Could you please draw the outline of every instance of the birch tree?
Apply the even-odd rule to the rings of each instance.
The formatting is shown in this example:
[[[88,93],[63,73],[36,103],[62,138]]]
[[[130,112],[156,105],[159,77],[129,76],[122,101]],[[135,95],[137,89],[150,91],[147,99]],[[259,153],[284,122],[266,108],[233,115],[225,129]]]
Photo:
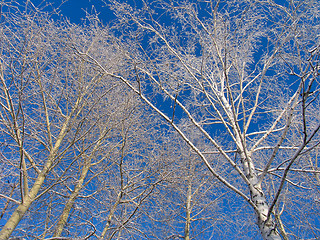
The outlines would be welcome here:
[[[307,195],[317,189],[305,190],[301,180],[297,183],[293,179],[302,178],[307,174],[316,174],[318,170],[311,168],[316,164],[311,157],[312,164],[303,161],[306,154],[315,152],[319,143],[319,60],[319,3],[315,1],[291,1],[280,3],[272,1],[212,1],[141,1],[134,6],[116,1],[110,1],[110,5],[119,20],[114,32],[118,39],[119,48],[127,59],[122,72],[111,72],[92,56],[86,54],[104,73],[122,81],[167,122],[202,160],[212,175],[251,206],[263,239],[288,239],[291,233],[298,236],[303,233],[297,231],[283,213],[290,209],[293,202],[286,200],[286,192],[297,188]],[[206,138],[208,145],[215,150],[209,152],[202,150],[197,142],[191,139],[188,133],[181,128],[182,120],[185,126],[194,126],[199,134]],[[212,166],[217,157],[223,157],[238,177],[215,170]],[[311,226],[304,237],[313,235]]]

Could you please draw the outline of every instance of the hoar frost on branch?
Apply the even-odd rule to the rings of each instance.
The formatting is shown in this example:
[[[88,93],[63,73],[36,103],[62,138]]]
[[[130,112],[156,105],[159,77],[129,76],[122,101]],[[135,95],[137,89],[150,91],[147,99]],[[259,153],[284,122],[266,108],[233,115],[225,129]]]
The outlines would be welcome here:
[[[1,126],[6,144],[1,150],[7,166],[14,163],[6,172],[16,180],[11,192],[5,183],[1,187],[5,190],[2,199],[18,206],[9,208],[4,204],[4,211],[11,214],[0,234],[6,240],[29,211],[34,212],[32,206],[41,206],[43,199],[50,199],[50,204],[45,204],[49,212],[56,210],[59,214],[45,214],[42,238],[76,234],[71,226],[85,226],[82,235],[100,239],[126,238],[179,239],[213,238],[218,235],[224,238],[246,238],[254,236],[255,227],[251,222],[253,217],[262,239],[316,238],[320,232],[314,212],[319,212],[319,194],[320,174],[318,161],[320,117],[319,108],[320,36],[319,1],[291,1],[280,3],[271,0],[265,1],[149,1],[143,0],[134,5],[121,1],[111,0],[106,2],[117,18],[106,28],[96,18],[87,26],[77,26],[64,22],[59,26],[47,18],[21,18],[8,14],[7,21],[2,27],[2,42],[15,53],[9,53],[4,46],[1,50]],[[227,234],[227,221],[235,226],[240,218],[251,227]],[[88,213],[93,203],[96,207],[93,215]],[[165,120],[160,124],[157,115]],[[226,233],[218,233],[224,226]],[[10,32],[9,24],[16,28]],[[77,218],[73,211],[81,214]],[[225,202],[232,202],[228,208]]]
[[[197,153],[212,174],[227,187],[244,198],[252,207],[256,215],[261,234],[264,239],[272,239],[289,238],[280,216],[288,204],[285,199],[285,188],[294,182],[289,176],[296,164],[295,172],[303,175],[308,170],[317,174],[314,168],[317,164],[317,158],[313,155],[318,151],[319,137],[319,34],[319,4],[315,1],[291,1],[281,5],[271,1],[215,1],[195,2],[143,1],[142,6],[138,8],[112,0],[111,5],[120,21],[115,32],[122,38],[119,44],[128,60],[126,74],[105,71],[108,74],[123,81],[172,126],[193,151]],[[202,135],[216,151],[210,154],[200,149],[178,123],[182,118],[187,119],[187,123]],[[217,156],[222,157],[231,165],[241,179],[241,183],[237,183],[215,170],[211,165]],[[163,110],[157,102],[148,96],[151,92],[171,101],[172,111]],[[272,185],[273,191],[268,193],[268,201],[265,188],[270,189]],[[217,141],[223,134],[223,144]],[[311,166],[305,159],[310,156]],[[104,70],[104,66],[96,62],[99,67]],[[281,211],[277,210],[279,205],[283,206]],[[175,116],[179,110],[180,117]],[[241,163],[235,162],[238,157]]]

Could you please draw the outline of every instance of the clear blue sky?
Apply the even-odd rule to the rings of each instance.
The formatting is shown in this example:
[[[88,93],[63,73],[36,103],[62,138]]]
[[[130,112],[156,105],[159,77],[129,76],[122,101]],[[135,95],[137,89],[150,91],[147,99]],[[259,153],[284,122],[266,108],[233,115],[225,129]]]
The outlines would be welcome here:
[[[86,16],[86,12],[90,14],[95,12],[99,14],[99,19],[106,23],[108,22],[115,17],[102,0],[69,0],[67,1],[61,5],[60,10],[61,15],[62,15],[67,18],[73,23],[80,24]],[[46,2],[48,2],[55,8],[59,7],[61,0],[49,0]],[[35,1],[31,1],[37,6],[40,6],[40,8],[44,6],[44,1],[42,0],[33,0]],[[49,12],[50,8],[46,8]]]

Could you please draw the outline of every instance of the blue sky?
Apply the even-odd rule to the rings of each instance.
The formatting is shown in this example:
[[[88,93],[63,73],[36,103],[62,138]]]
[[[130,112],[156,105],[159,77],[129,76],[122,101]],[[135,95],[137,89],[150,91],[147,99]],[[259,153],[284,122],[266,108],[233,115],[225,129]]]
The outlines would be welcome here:
[[[105,5],[102,0],[70,0],[66,2],[59,8],[62,18],[66,18],[70,20],[71,23],[80,24],[83,22],[86,17],[86,14],[97,14],[100,20],[105,24],[116,17],[113,14]],[[235,197],[232,193],[228,199],[233,205],[229,208],[228,203],[224,203],[225,210],[223,207],[224,214],[229,214],[230,208],[234,207],[239,208],[244,205],[241,198],[238,202],[237,201],[238,196]],[[160,99],[156,98],[156,102],[160,105],[159,108],[169,116],[173,115],[172,114],[172,108],[170,101],[166,102]],[[243,222],[250,217],[253,218],[251,210],[247,211],[248,207],[246,204],[244,212],[250,213],[242,216],[246,219]],[[47,0],[52,3],[54,8],[59,6],[58,2],[62,0]],[[37,0],[32,2],[34,2],[36,6],[43,6],[42,0]],[[252,239],[256,239],[261,236],[256,236],[257,231],[253,231]],[[240,223],[236,227],[243,227]],[[319,224],[316,219],[315,219],[317,227]],[[247,233],[249,234],[244,237],[248,237],[251,234]],[[131,2],[135,0],[127,0]],[[49,6],[46,10],[50,10]],[[259,55],[261,52],[256,53]],[[275,2],[281,2],[280,0]],[[237,203],[240,203],[239,206]],[[179,109],[176,110],[179,111]]]
[[[103,2],[104,1],[96,0],[69,0],[62,4],[60,8],[60,12],[62,16],[68,18],[72,23],[81,24],[85,18],[86,17],[86,13],[93,14],[96,12],[99,16],[99,19],[106,23],[115,17],[111,11],[107,8]],[[55,1],[49,0],[48,2],[52,4],[55,8],[58,7],[61,1]],[[32,2],[36,5],[40,4],[40,7],[44,5],[42,0],[37,0]]]

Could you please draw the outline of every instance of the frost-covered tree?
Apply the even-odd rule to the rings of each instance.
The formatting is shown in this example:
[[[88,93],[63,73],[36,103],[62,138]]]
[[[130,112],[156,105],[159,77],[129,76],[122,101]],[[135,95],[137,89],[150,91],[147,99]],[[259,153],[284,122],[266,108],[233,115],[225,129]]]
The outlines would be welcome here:
[[[1,170],[0,175],[1,239],[8,239],[11,235],[34,239],[73,237],[99,239],[249,239],[313,239],[320,235],[319,219],[319,136],[320,120],[319,107],[320,6],[318,1],[273,1],[157,0],[125,1],[109,0],[104,3],[113,11],[116,18],[105,27],[97,16],[89,16],[82,25],[72,24],[51,14],[42,12],[29,1],[23,6],[13,1],[1,1],[0,36],[0,86]],[[96,9],[102,15],[104,9]]]
[[[123,70],[119,72],[110,71],[88,54],[85,55],[108,75],[125,82],[146,103],[165,119],[206,165],[211,174],[235,194],[239,195],[252,208],[263,239],[287,239],[293,236],[304,238],[318,235],[320,229],[315,225],[315,215],[304,216],[309,224],[303,224],[303,230],[296,228],[294,219],[301,222],[301,216],[293,214],[293,209],[312,202],[307,196],[316,195],[318,190],[308,179],[318,174],[318,165],[316,154],[319,142],[319,81],[320,25],[319,16],[320,6],[318,1],[239,1],[139,1],[134,4],[115,0],[108,3],[117,17],[114,33],[118,40],[117,44],[127,59]],[[213,164],[221,157],[228,165],[228,169],[223,171],[214,169]],[[184,130],[189,127],[206,139],[205,143],[196,140],[190,136],[190,131]],[[204,143],[208,146],[209,151],[202,148]]]
[[[114,71],[120,66],[121,57],[113,46],[107,31],[102,31],[99,21],[94,17],[88,16],[86,27],[74,25],[66,21],[53,21],[49,13],[41,12],[29,2],[22,6],[14,2],[2,3],[0,41],[0,80],[1,176],[1,225],[0,239],[8,239],[15,229],[15,236],[43,239],[49,237],[109,237],[124,230],[131,222],[143,202],[151,193],[161,178],[157,175],[160,169],[154,162],[156,158],[151,154],[154,149],[152,138],[153,134],[148,125],[155,124],[157,120],[144,117],[144,106],[135,95],[127,90],[123,84],[116,81],[78,54],[77,49],[85,50],[86,54],[90,54]],[[103,46],[103,54],[96,50],[99,46]]]

